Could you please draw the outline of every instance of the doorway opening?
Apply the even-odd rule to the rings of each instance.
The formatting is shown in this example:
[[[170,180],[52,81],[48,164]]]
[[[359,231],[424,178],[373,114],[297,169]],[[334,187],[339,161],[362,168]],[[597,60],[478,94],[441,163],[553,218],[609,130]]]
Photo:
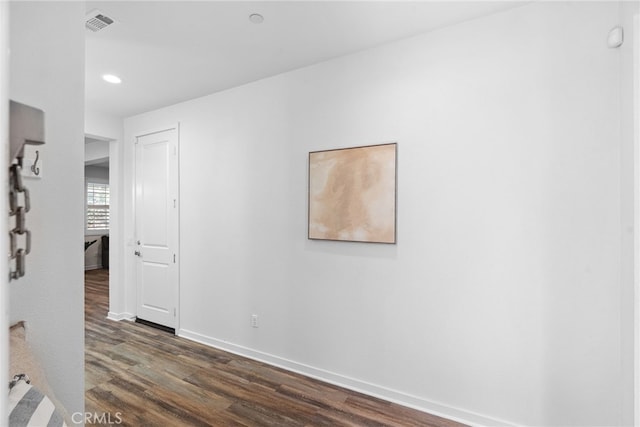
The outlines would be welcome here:
[[[84,227],[84,270],[109,269],[109,214],[110,196],[109,173],[109,140],[106,140],[85,136],[84,186],[85,194],[84,212],[85,216]]]
[[[102,269],[109,269],[110,215],[110,201],[111,197],[110,184],[110,139],[91,136],[85,136],[85,179],[84,230],[85,270]]]

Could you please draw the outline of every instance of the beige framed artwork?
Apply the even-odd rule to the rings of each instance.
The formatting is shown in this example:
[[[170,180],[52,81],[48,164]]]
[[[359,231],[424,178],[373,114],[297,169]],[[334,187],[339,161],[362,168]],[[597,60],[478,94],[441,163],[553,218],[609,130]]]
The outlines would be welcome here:
[[[384,144],[309,152],[309,162],[308,239],[396,244],[397,143]]]

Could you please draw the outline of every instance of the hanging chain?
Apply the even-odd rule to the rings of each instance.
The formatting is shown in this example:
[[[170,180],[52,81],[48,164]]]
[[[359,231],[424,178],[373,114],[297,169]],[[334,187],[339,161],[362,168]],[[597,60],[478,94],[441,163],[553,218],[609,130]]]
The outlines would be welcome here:
[[[10,191],[9,195],[10,217],[15,217],[15,227],[9,231],[10,243],[10,252],[9,257],[11,261],[15,260],[15,269],[11,268],[10,275],[10,279],[17,279],[25,275],[25,256],[30,253],[31,247],[31,232],[26,228],[25,221],[26,214],[30,209],[30,199],[28,189],[23,185],[21,167],[17,164],[11,164],[9,181]],[[19,240],[24,242],[24,246],[19,246]],[[20,199],[22,199],[22,205],[20,205]],[[22,193],[22,197],[18,196]]]

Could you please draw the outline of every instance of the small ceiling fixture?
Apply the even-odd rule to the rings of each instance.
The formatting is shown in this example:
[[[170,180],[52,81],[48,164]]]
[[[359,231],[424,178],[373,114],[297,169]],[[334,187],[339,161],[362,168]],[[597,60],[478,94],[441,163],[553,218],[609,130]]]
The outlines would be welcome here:
[[[255,24],[259,24],[263,22],[264,21],[264,17],[261,15],[257,13],[254,13],[249,16],[250,23],[251,22]]]
[[[118,76],[110,74],[105,74],[102,76],[103,80],[104,80],[110,83],[115,84],[120,84],[122,81]]]
[[[112,18],[104,14],[100,10],[95,9],[86,15],[85,20],[85,27],[93,32],[97,32],[111,25],[115,22]]]

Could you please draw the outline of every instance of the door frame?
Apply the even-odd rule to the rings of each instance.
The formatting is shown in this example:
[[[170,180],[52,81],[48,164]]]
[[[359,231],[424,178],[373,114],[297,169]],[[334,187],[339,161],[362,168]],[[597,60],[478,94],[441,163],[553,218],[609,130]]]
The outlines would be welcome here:
[[[9,81],[8,77],[9,67],[9,34],[8,30],[9,18],[9,2],[0,1],[0,147],[0,164],[4,167],[0,180],[2,188],[8,189],[9,113]],[[0,265],[0,313],[0,384],[8,384],[9,356],[9,309],[8,299],[9,295],[8,264],[5,259]],[[6,215],[0,225],[0,244],[7,254],[9,246],[8,238],[9,226]],[[4,391],[0,396],[0,424],[8,421],[8,394]],[[0,210],[8,213],[8,205],[7,198],[4,194],[0,199]]]
[[[176,130],[176,172],[175,183],[177,191],[176,198],[176,215],[175,219],[176,235],[175,251],[176,257],[176,261],[175,266],[176,270],[177,283],[175,291],[175,307],[176,311],[175,320],[175,335],[177,335],[180,328],[180,293],[181,273],[180,266],[181,262],[180,245],[180,122],[175,123],[135,132],[134,131],[133,136],[132,187],[133,237],[133,241],[137,240],[138,232],[136,223],[137,213],[137,199],[136,195],[137,189],[137,169],[136,152],[135,148],[138,138],[170,130]],[[129,256],[134,257],[134,270],[133,293],[135,302],[134,307],[134,314],[137,318],[138,310],[138,282],[135,249],[131,249]]]
[[[634,258],[634,380],[634,425],[640,426],[640,14],[635,13],[633,17],[633,38],[632,42],[633,50],[633,115],[634,175],[634,248],[633,254]]]

